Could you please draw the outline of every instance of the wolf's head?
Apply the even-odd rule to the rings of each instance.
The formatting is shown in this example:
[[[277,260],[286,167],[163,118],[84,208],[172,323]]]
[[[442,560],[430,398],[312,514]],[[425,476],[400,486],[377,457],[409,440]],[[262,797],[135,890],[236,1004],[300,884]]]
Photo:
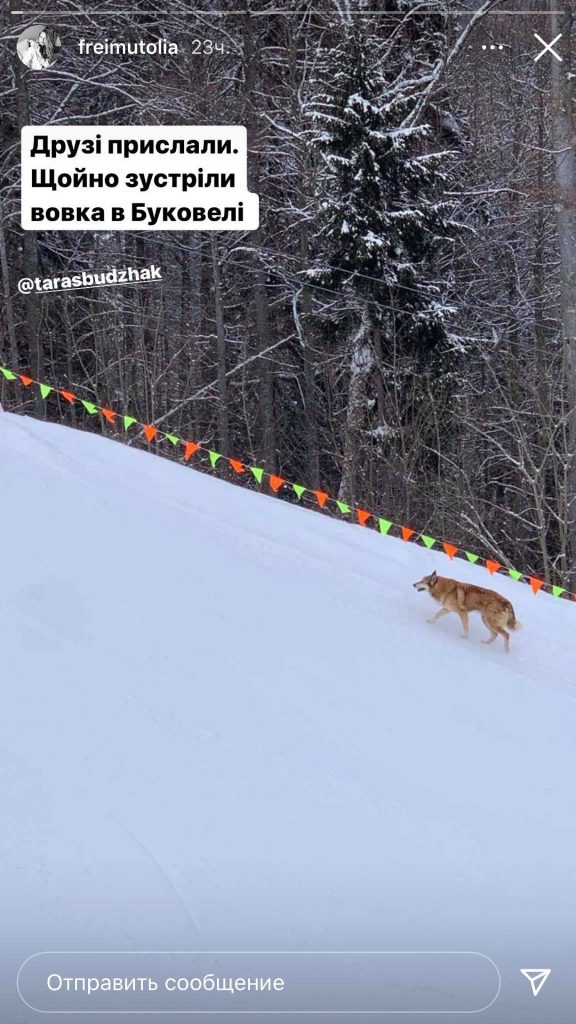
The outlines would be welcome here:
[[[432,574],[424,577],[420,580],[413,584],[414,588],[419,592],[423,591],[431,593],[438,579],[436,571],[435,570]]]

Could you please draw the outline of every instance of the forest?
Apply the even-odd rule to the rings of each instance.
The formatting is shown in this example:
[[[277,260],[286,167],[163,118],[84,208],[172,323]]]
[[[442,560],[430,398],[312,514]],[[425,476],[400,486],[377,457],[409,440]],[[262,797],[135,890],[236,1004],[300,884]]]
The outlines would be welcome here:
[[[456,2],[449,0],[305,0],[292,4],[170,0],[130,0],[129,10],[110,0],[84,5],[72,0],[56,24],[63,46],[54,68],[30,72],[15,57],[16,38],[32,22],[3,5],[1,19],[0,363],[75,393],[287,478],[474,551],[563,587],[576,587],[576,21],[571,0]],[[23,231],[20,225],[20,130],[26,125],[246,125],[249,189],[260,196],[260,225],[257,231]],[[55,294],[19,294],[19,278],[160,264],[163,281]],[[3,408],[114,435],[118,428],[97,417],[82,421],[77,409],[54,395],[47,400],[0,385]],[[79,52],[79,37],[95,41],[177,41],[179,54],[121,56]],[[540,52],[535,32],[547,41],[560,34],[561,61]]]

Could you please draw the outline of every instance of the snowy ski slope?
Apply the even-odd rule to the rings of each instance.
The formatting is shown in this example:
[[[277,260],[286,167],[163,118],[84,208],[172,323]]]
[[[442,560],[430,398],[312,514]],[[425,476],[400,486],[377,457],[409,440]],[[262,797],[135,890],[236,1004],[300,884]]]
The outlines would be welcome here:
[[[210,949],[479,950],[496,960],[502,975],[502,995],[482,1019],[501,1024],[550,1020],[567,1024],[576,1006],[576,847],[575,782],[576,607],[475,567],[254,493],[100,437],[3,413],[0,417],[1,616],[3,707],[0,730],[0,862],[2,898],[2,1021],[18,1024],[40,1019],[17,998],[14,979],[19,964],[34,951],[54,949]],[[497,588],[512,600],[523,626],[506,657],[501,641],[486,648],[482,623],[473,616],[468,643],[452,615],[431,627],[432,602],[411,584],[431,569]],[[538,1000],[532,998],[520,967],[552,967],[554,972]]]

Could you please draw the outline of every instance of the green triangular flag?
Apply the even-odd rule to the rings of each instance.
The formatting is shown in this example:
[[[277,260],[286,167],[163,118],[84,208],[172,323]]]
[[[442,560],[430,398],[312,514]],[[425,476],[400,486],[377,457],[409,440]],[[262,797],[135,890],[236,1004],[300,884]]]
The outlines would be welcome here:
[[[208,450],[209,457],[212,468],[215,468],[218,461],[222,456],[221,454],[216,452],[212,450]]]
[[[479,555],[466,551],[465,553],[468,560],[473,564],[474,564],[478,561],[479,557]]]
[[[301,499],[303,494],[306,490],[306,487],[303,486],[298,484],[293,484],[293,490],[294,492],[297,496],[299,500]]]
[[[98,412],[97,408],[94,404],[90,402],[85,400],[81,400],[81,403],[89,414],[95,414]]]
[[[136,418],[126,415],[123,417],[124,429],[127,431],[131,425],[137,422]]]
[[[336,503],[339,509],[342,514],[349,514],[351,510],[349,506],[345,503],[337,500]]]
[[[0,371],[4,376],[9,381],[17,379],[17,375],[10,370],[0,366]]]
[[[559,597],[564,593],[566,592],[565,588],[556,585],[552,585],[552,593],[555,598]]]
[[[261,484],[264,473],[264,469],[257,467],[250,467],[250,470],[256,479],[259,484]]]
[[[430,549],[433,547],[437,540],[427,535],[421,535],[420,538],[427,548]]]
[[[42,383],[40,383],[39,386],[42,398],[46,399],[52,390],[52,387]]]
[[[521,579],[523,575],[523,573],[511,568],[507,570],[510,577],[517,581]]]
[[[175,435],[167,433],[168,434],[165,434],[166,439],[170,441],[174,446],[178,445],[180,439]]]
[[[379,525],[380,531],[383,535],[387,534],[393,524],[389,521],[387,519],[379,518]]]

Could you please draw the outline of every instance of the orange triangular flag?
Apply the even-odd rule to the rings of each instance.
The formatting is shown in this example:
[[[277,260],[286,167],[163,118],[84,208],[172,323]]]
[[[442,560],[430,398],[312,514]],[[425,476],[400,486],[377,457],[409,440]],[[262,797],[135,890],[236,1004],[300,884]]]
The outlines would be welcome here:
[[[245,466],[241,461],[233,459],[229,459],[229,463],[236,473],[240,474],[245,471]]]
[[[529,577],[530,585],[534,594],[537,594],[538,592],[544,584],[544,581],[537,578]]]
[[[63,390],[60,391],[61,396],[65,398],[71,405],[76,401],[76,397],[73,393]]]
[[[29,377],[24,375],[20,375],[20,379],[22,383],[23,383],[25,387],[29,387],[33,382],[33,380]]]
[[[151,425],[143,425],[143,430],[146,438],[149,443],[153,441],[157,433],[157,428]]]
[[[501,568],[501,564],[495,561],[487,560],[485,562],[486,567],[491,575],[494,575]]]
[[[200,448],[200,444],[192,442],[186,442],[185,446],[185,450],[184,457],[187,462]]]
[[[269,478],[269,483],[272,490],[277,493],[280,488],[283,484],[285,482],[283,478],[272,474]]]
[[[405,526],[401,526],[402,539],[407,542],[408,542],[415,532],[414,530]]]
[[[326,493],[318,490],[313,492],[316,497],[319,504],[322,509],[325,504],[329,497],[330,496]]]
[[[365,526],[368,520],[371,516],[371,513],[357,508],[356,513],[358,521],[361,526]]]
[[[101,412],[108,422],[113,424],[115,421],[116,413],[109,409],[105,408],[101,408]]]
[[[459,549],[454,545],[447,542],[443,542],[443,548],[446,553],[449,557],[452,560],[457,553]]]

